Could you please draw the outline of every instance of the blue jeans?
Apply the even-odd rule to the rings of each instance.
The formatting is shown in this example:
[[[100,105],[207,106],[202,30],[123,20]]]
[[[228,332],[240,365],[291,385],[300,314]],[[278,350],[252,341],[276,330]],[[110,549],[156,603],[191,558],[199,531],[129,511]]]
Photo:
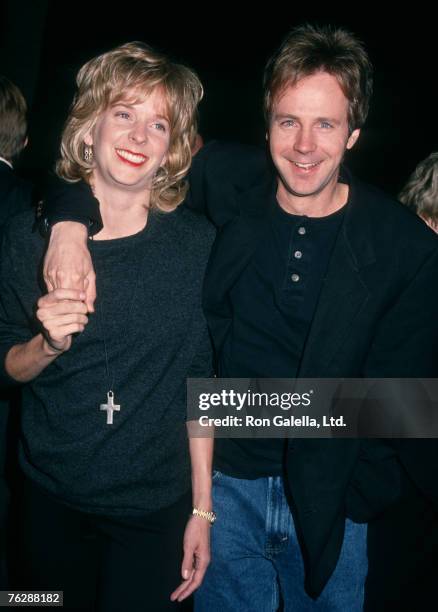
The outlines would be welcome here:
[[[281,594],[285,612],[359,612],[363,609],[364,585],[367,570],[366,539],[367,526],[347,520],[342,550],[336,569],[318,600],[314,601],[304,591],[304,567],[291,513],[285,496],[282,477],[269,477],[252,480],[236,479],[216,471],[213,476],[213,506],[219,518],[211,530],[211,562],[202,585],[195,595],[195,612],[273,612],[278,609]]]

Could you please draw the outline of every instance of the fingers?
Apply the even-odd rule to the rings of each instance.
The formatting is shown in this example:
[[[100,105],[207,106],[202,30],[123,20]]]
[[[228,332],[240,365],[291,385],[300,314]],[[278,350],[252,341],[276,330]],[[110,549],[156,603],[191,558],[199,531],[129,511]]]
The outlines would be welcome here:
[[[44,296],[38,300],[38,306],[41,307],[50,306],[60,302],[62,300],[69,300],[78,302],[80,301],[82,302],[85,298],[85,292],[81,290],[67,289],[54,289]]]
[[[87,307],[85,303],[81,301],[64,300],[55,302],[43,302],[42,300],[38,302],[37,317],[41,321],[49,318],[53,318],[62,315],[74,314],[83,315],[87,314]]]
[[[48,318],[39,319],[43,325],[48,331],[56,327],[62,327],[67,325],[71,325],[76,323],[84,326],[88,323],[88,319],[87,315],[74,313],[72,314],[64,314]]]
[[[181,569],[181,574],[184,581],[171,595],[171,601],[179,600],[179,597],[183,594],[191,580],[195,571],[194,564],[195,561],[193,548],[189,548],[185,545],[183,559]]]
[[[182,567],[182,575],[184,580],[178,588],[171,594],[171,600],[181,602],[192,594],[201,584],[210,561],[210,558],[207,550],[203,552],[198,551],[196,555],[193,555],[193,551],[185,551]]]
[[[88,312],[94,312],[94,303],[96,299],[96,276],[93,270],[89,271],[86,277],[82,275],[65,273],[62,271],[58,270],[51,273],[44,274],[44,278],[49,294],[54,294],[53,299],[57,298],[62,299],[78,299],[85,300]],[[75,294],[60,294],[55,292],[61,291],[61,288],[68,288],[67,291],[75,291]]]
[[[83,332],[85,328],[85,324],[79,323],[72,323],[67,325],[61,325],[57,327],[57,333],[51,330],[47,330],[49,334],[51,343],[55,345],[64,341],[69,336],[75,333],[79,333]]]
[[[185,547],[181,573],[184,580],[191,578],[195,568],[194,567],[195,559],[194,552],[192,548],[186,548]]]
[[[46,296],[38,301],[38,307],[36,313],[37,319],[43,323],[48,322],[55,322],[59,320],[58,324],[68,324],[78,322],[85,324],[89,321],[85,315],[88,313],[86,304],[82,301],[62,300],[53,301],[53,297]]]
[[[56,288],[66,287],[79,290],[84,290],[84,275],[74,272],[66,271],[59,269],[54,270],[50,270],[47,274],[49,282]]]
[[[90,271],[87,276],[85,280],[84,287],[85,293],[86,295],[85,302],[87,306],[88,312],[94,312],[94,303],[96,299],[96,276],[94,271]]]
[[[45,330],[44,334],[49,345],[57,350],[68,350],[71,345],[71,334],[83,332],[88,322],[87,311],[87,307],[84,301],[86,293],[71,289],[56,289],[38,300],[38,306],[36,315]]]

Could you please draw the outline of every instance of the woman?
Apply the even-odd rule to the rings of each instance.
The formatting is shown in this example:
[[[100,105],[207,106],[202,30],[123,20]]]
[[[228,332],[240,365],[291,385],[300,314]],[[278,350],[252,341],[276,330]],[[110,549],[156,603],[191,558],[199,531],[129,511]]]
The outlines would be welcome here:
[[[128,43],[89,61],[77,74],[78,89],[62,138],[58,175],[71,182],[81,181],[85,193],[91,188],[100,205],[104,226],[89,245],[98,275],[99,296],[94,314],[89,314],[81,291],[57,289],[42,296],[38,267],[43,253],[44,242],[31,230],[33,219],[25,213],[10,224],[4,241],[1,262],[0,346],[5,379],[26,384],[23,391],[22,438],[20,461],[25,477],[22,532],[24,574],[22,589],[64,589],[64,606],[76,609],[123,610],[174,610],[179,606],[169,599],[182,574],[184,580],[171,597],[180,602],[200,584],[208,562],[210,525],[214,518],[211,506],[211,439],[190,440],[192,479],[185,421],[185,378],[211,375],[210,343],[201,309],[201,283],[214,232],[204,219],[181,207],[187,189],[183,180],[191,162],[190,150],[196,131],[196,107],[202,95],[202,85],[190,69],[174,64],[142,44]]]
[[[428,157],[419,163],[403,188],[399,195],[399,200],[421,217],[432,230],[438,233],[438,152],[432,152]]]

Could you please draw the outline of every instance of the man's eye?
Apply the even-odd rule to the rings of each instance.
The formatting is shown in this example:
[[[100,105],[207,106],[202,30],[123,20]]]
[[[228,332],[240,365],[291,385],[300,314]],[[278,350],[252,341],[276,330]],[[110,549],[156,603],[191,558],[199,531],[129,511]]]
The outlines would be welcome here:
[[[116,116],[125,119],[129,119],[130,116],[128,112],[122,111],[120,111],[116,113]]]
[[[328,122],[322,121],[324,122],[320,122],[322,123],[320,124],[322,128],[332,128],[333,126]]]
[[[291,119],[287,120],[285,120],[281,122],[281,126],[284,127],[291,127],[293,126],[295,122]]]

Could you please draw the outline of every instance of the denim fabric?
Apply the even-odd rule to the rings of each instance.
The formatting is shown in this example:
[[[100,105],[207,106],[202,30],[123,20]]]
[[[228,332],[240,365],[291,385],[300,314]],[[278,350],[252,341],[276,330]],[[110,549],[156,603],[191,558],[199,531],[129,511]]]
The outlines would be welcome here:
[[[354,523],[347,519],[344,540],[339,561],[329,582],[316,602],[304,592],[304,568],[292,517],[285,495],[282,477],[269,477],[252,480],[237,479],[216,471],[213,476],[213,502],[218,518],[211,532],[211,546],[212,560],[202,585],[195,596],[195,612],[273,612],[277,610],[282,598],[285,612],[360,612],[363,606],[364,586],[367,569],[366,542],[366,525]]]

